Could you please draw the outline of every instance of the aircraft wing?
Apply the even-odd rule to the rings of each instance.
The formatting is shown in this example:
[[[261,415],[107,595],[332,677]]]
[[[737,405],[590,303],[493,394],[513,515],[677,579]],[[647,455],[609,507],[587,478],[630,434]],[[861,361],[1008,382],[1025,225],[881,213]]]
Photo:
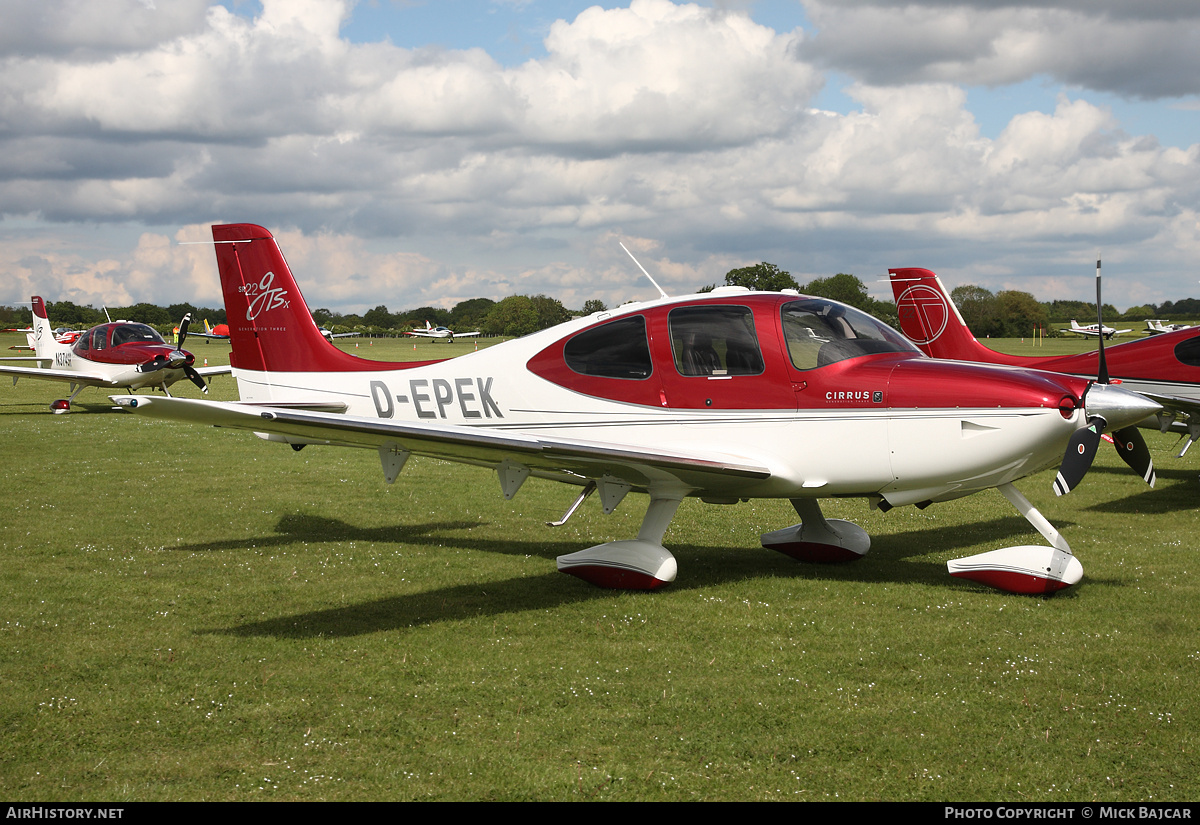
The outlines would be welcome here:
[[[221,366],[199,367],[195,368],[197,373],[204,377],[211,377],[219,375],[226,375],[231,374],[232,369],[230,365]]]
[[[1160,428],[1163,432],[1172,431],[1185,435],[1189,439],[1177,457],[1182,457],[1192,443],[1200,438],[1200,400],[1139,391],[1140,394],[1160,404],[1164,409],[1159,415]]]
[[[13,377],[14,381],[20,378],[42,379],[75,385],[94,386],[114,386],[108,376],[98,373],[90,373],[65,370],[57,370],[46,368],[0,366],[0,375],[7,375]]]
[[[440,336],[435,334],[421,330],[413,330],[410,332],[406,333],[407,335],[417,337],[435,338]]]
[[[230,335],[218,335],[200,331],[195,331],[189,330],[186,338],[200,338],[218,340],[230,340]]]
[[[742,490],[747,480],[769,480],[772,470],[748,459],[708,451],[645,451],[639,448],[454,425],[367,418],[265,406],[152,396],[112,396],[112,401],[129,412],[148,417],[205,424],[284,436],[300,443],[321,443],[379,449],[382,457],[386,451],[395,450],[469,464],[498,468],[505,461],[522,465],[536,476],[581,485],[589,479],[613,478],[642,491],[653,484],[677,484],[697,490],[721,490],[736,481]]]

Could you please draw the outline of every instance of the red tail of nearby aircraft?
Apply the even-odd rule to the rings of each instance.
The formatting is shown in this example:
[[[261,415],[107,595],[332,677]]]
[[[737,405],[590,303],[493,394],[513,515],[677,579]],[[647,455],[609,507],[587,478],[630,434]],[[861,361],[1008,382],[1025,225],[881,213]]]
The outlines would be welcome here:
[[[937,358],[1028,366],[1027,359],[1017,356],[1008,356],[985,347],[973,335],[937,275],[930,270],[918,268],[889,269],[900,324],[902,332],[927,355]]]

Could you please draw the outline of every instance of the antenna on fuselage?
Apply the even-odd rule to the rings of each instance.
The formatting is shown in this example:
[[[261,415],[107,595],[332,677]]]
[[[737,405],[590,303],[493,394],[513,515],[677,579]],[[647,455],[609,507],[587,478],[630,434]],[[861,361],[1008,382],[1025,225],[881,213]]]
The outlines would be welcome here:
[[[102,308],[105,314],[107,321],[111,324],[112,320],[109,314],[106,306],[102,306]]]
[[[650,275],[647,271],[621,241],[619,243],[620,247],[625,251],[647,278],[659,292],[662,298],[669,298],[667,294],[661,287]]]

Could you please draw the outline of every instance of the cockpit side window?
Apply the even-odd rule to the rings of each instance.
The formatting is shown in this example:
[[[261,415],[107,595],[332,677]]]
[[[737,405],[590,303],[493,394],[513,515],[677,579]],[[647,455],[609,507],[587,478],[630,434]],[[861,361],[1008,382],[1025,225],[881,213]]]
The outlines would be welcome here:
[[[781,309],[781,318],[790,359],[798,370],[809,370],[863,355],[885,352],[904,352],[920,354],[920,351],[894,330],[863,312],[826,299],[813,298],[785,303]]]
[[[583,375],[620,379],[641,380],[649,378],[653,371],[651,362],[645,318],[640,315],[633,315],[587,330],[571,338],[563,349],[565,362],[570,369]]]
[[[758,375],[764,372],[764,363],[754,326],[753,313],[749,307],[741,306],[704,305],[674,309],[669,313],[669,327],[675,366],[681,376],[717,376]]]

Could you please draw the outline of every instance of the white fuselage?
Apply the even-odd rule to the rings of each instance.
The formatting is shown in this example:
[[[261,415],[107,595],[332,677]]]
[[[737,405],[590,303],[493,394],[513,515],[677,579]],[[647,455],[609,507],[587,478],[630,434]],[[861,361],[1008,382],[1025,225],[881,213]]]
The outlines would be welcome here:
[[[525,362],[550,344],[595,321],[582,318],[547,331],[449,360],[407,369],[354,372],[262,372],[234,369],[242,401],[261,403],[347,403],[346,415],[517,431],[550,438],[556,435],[632,449],[686,451],[690,448],[752,460],[772,469],[772,479],[752,483],[730,477],[724,490],[712,488],[695,493],[785,498],[881,495],[894,505],[954,498],[1018,479],[1059,461],[1068,436],[1080,426],[1079,410],[1066,419],[1057,408],[964,408],[899,410],[890,408],[706,410],[657,407],[619,402],[566,389],[531,373]]]

